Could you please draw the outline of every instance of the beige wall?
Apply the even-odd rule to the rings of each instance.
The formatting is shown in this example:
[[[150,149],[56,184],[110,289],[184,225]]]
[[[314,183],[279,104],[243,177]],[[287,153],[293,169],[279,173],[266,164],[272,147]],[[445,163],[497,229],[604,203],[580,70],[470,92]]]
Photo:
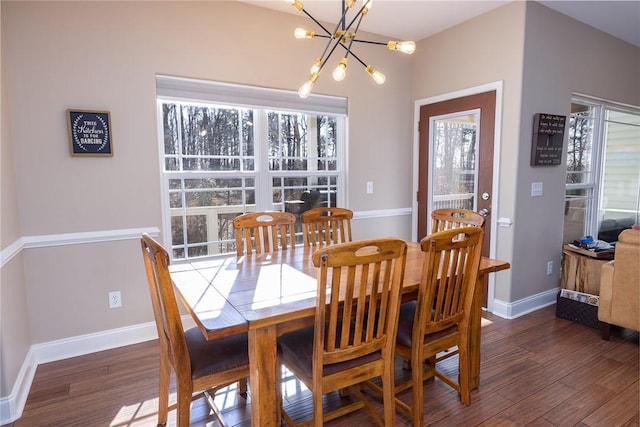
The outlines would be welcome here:
[[[584,24],[534,2],[527,2],[526,31],[520,131],[521,150],[517,159],[517,185],[519,190],[515,195],[515,216],[517,223],[514,232],[514,266],[513,277],[518,277],[518,281],[513,283],[509,297],[511,301],[527,297],[557,284],[545,280],[544,272],[547,259],[559,264],[564,210],[564,186],[566,171],[565,166],[547,167],[529,167],[530,149],[534,113],[542,112],[569,116],[571,94],[575,92],[633,105],[640,106],[640,49],[594,29]],[[542,182],[545,194],[541,197],[530,197],[531,182]],[[563,159],[566,158],[566,145]]]
[[[0,94],[1,108],[0,113],[0,247],[2,254],[0,261],[0,398],[10,394],[31,344],[22,253],[11,250],[10,246],[20,239],[21,235],[19,216],[19,205],[17,197],[12,145],[10,120],[11,116],[8,106],[6,91],[2,90]],[[4,59],[0,64],[2,84],[5,88],[4,69]],[[0,3],[0,12],[4,6]],[[4,37],[2,45],[4,51]]]
[[[518,165],[513,161],[518,155],[519,148],[518,139],[520,116],[523,47],[525,34],[525,2],[514,2],[419,42],[413,69],[414,99],[419,100],[479,86],[494,82],[503,82],[502,110],[501,146],[498,164],[493,164],[500,172],[498,188],[494,188],[493,197],[499,199],[498,209],[492,212],[492,219],[503,217],[514,219],[513,201],[517,183],[513,178],[516,174]],[[494,226],[497,241],[495,257],[513,262],[512,250],[513,228],[498,228]],[[496,297],[509,302],[508,295],[504,291],[510,288],[515,269],[512,265],[512,269],[496,275]]]
[[[14,130],[12,142],[16,180],[2,167],[3,212],[11,221],[2,221],[3,249],[25,236],[36,244],[23,250],[12,262],[24,263],[24,278],[17,282],[15,292],[5,288],[4,278],[15,271],[3,267],[2,324],[17,321],[22,325],[11,343],[3,328],[3,352],[12,353],[5,359],[21,361],[2,368],[2,397],[7,395],[25,355],[25,344],[36,344],[153,321],[137,239],[51,246],[45,244],[52,235],[82,236],[90,233],[162,226],[155,85],[156,73],[295,90],[307,79],[310,65],[324,46],[322,41],[301,41],[293,38],[293,28],[310,23],[306,17],[278,13],[236,2],[45,2],[2,1],[2,57],[4,68],[3,96],[9,105],[2,117]],[[352,65],[344,83],[335,83],[325,71],[313,92],[347,96],[349,113],[348,154],[348,206],[356,211],[407,209],[410,205],[412,122],[410,60],[380,47],[359,45],[357,53],[387,75],[386,85],[377,87],[363,69]],[[111,114],[114,154],[113,158],[71,158],[64,111],[69,108],[110,110]],[[376,218],[358,220],[354,228],[358,238],[391,235],[410,237],[409,215],[395,215],[383,221]],[[123,308],[112,310],[107,309],[107,292],[121,289]],[[365,195],[366,181],[374,181],[375,194]],[[16,222],[19,208],[21,231]],[[13,203],[5,201],[13,194]],[[6,304],[16,309],[4,310]]]
[[[571,94],[577,92],[633,105],[640,105],[640,49],[603,33],[534,2],[511,3],[420,42],[413,67],[414,99],[419,100],[497,81],[503,81],[501,144],[499,167],[500,177],[497,196],[499,200],[498,210],[492,213],[494,221],[500,217],[512,218],[513,228],[497,227],[496,257],[511,262],[511,269],[496,275],[495,298],[505,302],[515,302],[558,287],[561,255],[564,199],[565,166],[545,167],[530,167],[530,155],[534,114],[540,112],[569,115]],[[532,182],[543,182],[543,197],[531,197]],[[554,274],[546,275],[547,261],[554,261]]]
[[[273,12],[234,2],[44,2],[2,1],[3,126],[2,131],[2,250],[23,238],[44,243],[50,235],[161,227],[160,185],[154,77],[156,73],[296,90],[306,78],[309,66],[322,47],[321,42],[293,40],[292,28],[309,22],[305,18]],[[348,207],[360,212],[410,208],[412,201],[411,177],[414,101],[496,81],[503,81],[499,198],[498,215],[513,218],[514,228],[497,228],[497,256],[513,263],[510,271],[497,274],[496,296],[509,303],[558,286],[558,275],[546,276],[546,260],[559,261],[562,218],[564,167],[532,168],[528,165],[534,112],[567,114],[572,90],[639,105],[639,50],[536,4],[515,2],[418,43],[418,52],[412,57],[401,57],[374,46],[359,47],[361,55],[387,74],[387,84],[377,88],[362,70],[352,68],[345,82],[337,84],[324,74],[316,86],[316,92],[344,96],[349,98]],[[2,349],[1,396],[9,394],[29,345],[127,326],[153,320],[136,238],[126,240],[25,248],[2,268]],[[71,158],[64,113],[68,107],[111,110],[115,156],[111,158]],[[354,235],[359,238],[387,235],[410,237],[410,218],[404,214],[383,218],[374,216],[354,223]],[[107,291],[122,290],[123,309],[107,309]],[[531,182],[544,182],[545,196],[533,199],[529,197]],[[365,195],[365,182],[374,180],[375,194]],[[16,321],[20,329],[8,334],[4,328]]]

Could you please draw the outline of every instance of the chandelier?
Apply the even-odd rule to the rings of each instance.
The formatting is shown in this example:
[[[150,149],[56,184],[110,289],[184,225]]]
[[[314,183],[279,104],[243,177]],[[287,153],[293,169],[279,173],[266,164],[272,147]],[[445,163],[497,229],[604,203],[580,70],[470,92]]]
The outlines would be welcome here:
[[[344,53],[332,73],[334,80],[341,81],[345,78],[349,57],[352,57],[363,66],[365,70],[379,86],[385,82],[384,74],[367,64],[352,51],[353,42],[387,46],[391,50],[397,51],[408,54],[412,54],[416,47],[414,41],[398,41],[380,42],[357,39],[356,36],[364,16],[368,13],[372,6],[373,0],[363,0],[363,4],[353,18],[349,19],[348,14],[356,6],[357,0],[342,0],[341,16],[335,27],[334,31],[330,31],[306,10],[301,2],[297,0],[283,0],[306,15],[321,28],[323,33],[321,34],[301,28],[296,28],[293,35],[299,39],[323,38],[328,40],[322,53],[315,61],[311,68],[309,79],[301,86],[298,92],[299,96],[303,98],[308,97],[323,68],[339,45]]]

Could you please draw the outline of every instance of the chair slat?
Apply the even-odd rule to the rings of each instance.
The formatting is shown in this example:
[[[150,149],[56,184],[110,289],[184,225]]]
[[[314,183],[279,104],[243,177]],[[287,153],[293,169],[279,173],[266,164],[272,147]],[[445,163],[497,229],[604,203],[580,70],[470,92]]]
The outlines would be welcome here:
[[[255,251],[257,254],[272,252],[282,249],[287,249],[294,246],[295,242],[295,234],[294,225],[296,221],[295,215],[287,212],[254,212],[241,215],[235,218],[233,222],[234,230],[236,234],[236,250],[238,257],[245,254],[248,255]]]
[[[353,213],[350,209],[330,207],[320,207],[303,212],[301,216],[303,235],[303,241],[306,246],[317,246],[343,243],[352,241],[351,224],[351,220],[353,217]]]

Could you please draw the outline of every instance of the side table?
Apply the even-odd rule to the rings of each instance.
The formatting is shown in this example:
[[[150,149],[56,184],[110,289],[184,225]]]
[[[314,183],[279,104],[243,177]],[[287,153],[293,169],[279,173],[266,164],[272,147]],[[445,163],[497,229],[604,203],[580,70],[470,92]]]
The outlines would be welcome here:
[[[594,295],[599,295],[600,281],[600,272],[602,265],[613,259],[614,255],[614,251],[607,251],[597,252],[584,249],[572,245],[564,244],[563,249],[562,276],[561,288],[572,290]]]

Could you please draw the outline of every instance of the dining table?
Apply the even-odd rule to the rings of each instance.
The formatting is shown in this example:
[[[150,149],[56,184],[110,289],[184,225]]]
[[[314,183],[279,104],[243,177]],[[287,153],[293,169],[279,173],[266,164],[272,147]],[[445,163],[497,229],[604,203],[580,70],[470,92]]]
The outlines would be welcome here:
[[[274,252],[241,256],[232,255],[172,264],[170,268],[172,278],[178,297],[206,339],[214,339],[243,332],[248,332],[250,374],[249,381],[251,401],[251,425],[260,427],[275,426],[280,418],[277,388],[280,384],[280,375],[277,357],[277,337],[284,333],[313,325],[317,290],[317,268],[313,266],[312,255],[318,247],[308,246],[296,246],[290,249]],[[480,264],[473,307],[470,319],[471,341],[470,346],[472,387],[476,389],[479,385],[480,365],[480,349],[483,282],[488,274],[510,268],[510,264],[504,261],[482,257]],[[408,247],[402,291],[403,301],[416,299],[421,277],[423,255],[418,242],[407,242]]]

